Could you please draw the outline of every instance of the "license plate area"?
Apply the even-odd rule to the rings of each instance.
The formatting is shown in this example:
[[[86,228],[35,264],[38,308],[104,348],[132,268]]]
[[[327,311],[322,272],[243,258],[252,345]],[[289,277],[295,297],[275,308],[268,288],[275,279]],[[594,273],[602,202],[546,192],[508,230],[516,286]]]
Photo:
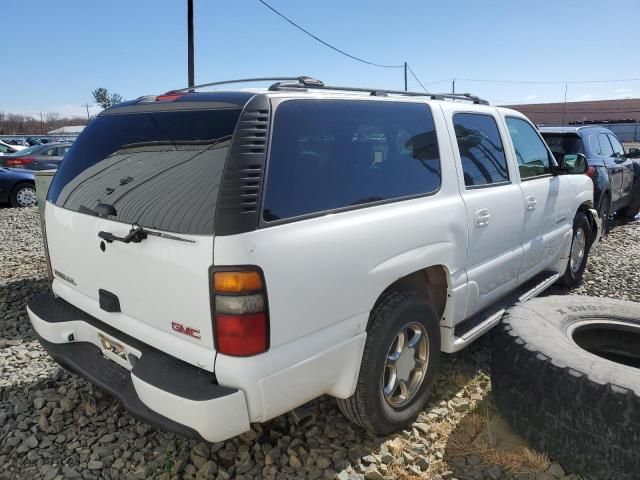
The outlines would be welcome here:
[[[131,355],[125,345],[101,333],[98,333],[98,337],[100,341],[100,345],[103,355],[117,363],[128,370],[132,369]]]

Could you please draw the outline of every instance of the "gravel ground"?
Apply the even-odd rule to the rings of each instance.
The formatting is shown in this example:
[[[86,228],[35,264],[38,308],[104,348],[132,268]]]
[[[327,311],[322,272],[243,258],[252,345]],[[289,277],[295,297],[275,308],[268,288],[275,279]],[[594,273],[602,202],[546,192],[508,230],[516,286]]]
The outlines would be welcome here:
[[[564,472],[560,465],[531,450],[494,416],[488,374],[491,340],[488,335],[460,354],[444,356],[442,368],[427,408],[409,430],[384,438],[375,438],[353,426],[340,415],[331,397],[315,400],[298,411],[252,427],[251,431],[223,443],[203,444],[157,430],[133,419],[112,399],[92,389],[88,383],[56,366],[37,343],[24,309],[27,300],[48,287],[36,209],[18,209],[0,208],[0,466],[0,478],[43,478],[49,480],[60,478],[181,478],[212,479],[297,478],[354,480],[359,479],[507,479],[516,478],[542,480],[582,478]],[[588,294],[640,301],[640,274],[637,267],[640,235],[639,221],[615,226],[608,238],[592,254],[583,285],[569,293],[555,287],[551,293]]]

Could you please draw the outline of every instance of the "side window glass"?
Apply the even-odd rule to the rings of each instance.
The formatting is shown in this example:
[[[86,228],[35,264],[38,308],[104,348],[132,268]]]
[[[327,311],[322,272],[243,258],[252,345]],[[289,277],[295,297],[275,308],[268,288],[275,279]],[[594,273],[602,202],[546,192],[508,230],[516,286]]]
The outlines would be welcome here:
[[[601,155],[601,148],[597,133],[589,137],[589,143],[592,154],[597,155]]]
[[[279,105],[275,113],[263,211],[264,220],[269,222],[401,198],[434,193],[439,189],[441,178],[439,152],[434,123],[429,106],[419,103],[328,100],[290,100]]]
[[[610,141],[613,148],[614,154],[617,154],[617,156],[623,156],[624,154],[624,149],[623,147],[616,137],[610,134],[607,135]]]
[[[598,134],[600,144],[601,148],[601,155],[605,157],[611,157],[613,154],[613,149],[607,135],[605,134]]]
[[[491,115],[464,113],[458,113],[453,116],[453,122],[463,170],[465,185],[471,187],[490,185],[509,181],[508,169],[503,145],[495,119]]]
[[[513,144],[519,168],[520,175],[522,179],[551,174],[551,164],[548,151],[546,146],[534,128],[526,121],[520,118],[512,117],[507,117],[506,122]]]

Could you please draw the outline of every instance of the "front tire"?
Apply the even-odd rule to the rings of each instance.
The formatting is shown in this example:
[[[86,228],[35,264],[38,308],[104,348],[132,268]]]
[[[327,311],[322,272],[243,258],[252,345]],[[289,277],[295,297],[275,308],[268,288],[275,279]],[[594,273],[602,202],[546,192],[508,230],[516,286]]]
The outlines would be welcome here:
[[[431,386],[438,370],[440,347],[440,333],[438,316],[428,301],[415,292],[405,290],[391,289],[383,294],[372,311],[367,329],[367,337],[355,393],[347,399],[338,399],[338,405],[345,418],[378,435],[385,435],[403,428],[413,421],[422,409],[429,395]]]
[[[573,224],[573,234],[569,260],[565,272],[558,282],[563,286],[571,288],[578,286],[581,282],[588,258],[589,251],[592,243],[591,227],[585,214],[581,212],[577,212]]]
[[[10,198],[10,203],[12,207],[27,207],[35,205],[37,202],[36,190],[34,185],[30,183],[18,183],[14,188],[11,193]]]

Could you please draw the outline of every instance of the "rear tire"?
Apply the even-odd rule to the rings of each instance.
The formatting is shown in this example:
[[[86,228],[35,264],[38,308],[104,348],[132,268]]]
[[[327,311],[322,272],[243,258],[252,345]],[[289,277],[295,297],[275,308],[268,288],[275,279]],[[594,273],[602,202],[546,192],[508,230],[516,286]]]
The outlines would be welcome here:
[[[611,207],[611,199],[609,194],[605,192],[602,196],[600,203],[598,207],[598,215],[600,216],[602,223],[602,232],[601,236],[603,237],[608,234],[610,225]]]
[[[584,271],[586,267],[588,256],[592,241],[591,227],[585,214],[581,212],[577,212],[573,224],[573,234],[569,260],[565,272],[558,282],[560,284],[566,287],[572,288],[577,286],[581,283]]]
[[[438,316],[428,301],[413,291],[391,289],[383,294],[372,311],[367,329],[367,338],[355,393],[347,399],[338,399],[337,403],[343,415],[351,421],[378,435],[385,435],[403,428],[414,420],[422,409],[429,395],[431,386],[438,370],[440,350],[440,333]]]
[[[622,210],[621,211],[622,215],[628,219],[634,219],[640,212],[640,180],[635,185],[632,193],[632,197],[630,205]]]
[[[10,197],[10,203],[12,207],[25,207],[34,206],[37,202],[36,192],[34,184],[24,182],[16,185],[12,191]]]

